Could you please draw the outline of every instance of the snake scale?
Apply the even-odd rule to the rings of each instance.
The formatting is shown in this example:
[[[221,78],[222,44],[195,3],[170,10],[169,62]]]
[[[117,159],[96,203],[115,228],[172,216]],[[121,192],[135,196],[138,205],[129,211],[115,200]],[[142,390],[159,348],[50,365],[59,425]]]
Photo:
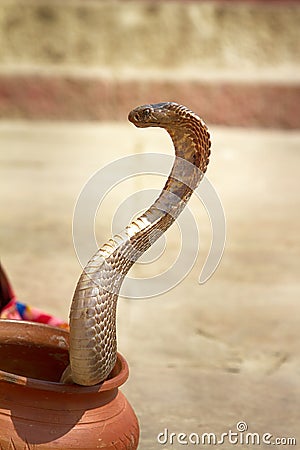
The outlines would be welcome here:
[[[97,384],[106,379],[116,363],[117,353],[116,324],[116,310],[119,291],[125,276],[134,263],[172,224],[185,206],[193,191],[198,185],[208,165],[210,153],[210,138],[208,130],[203,120],[186,107],[173,102],[167,102],[140,106],[129,112],[128,120],[138,127],[162,127],[170,134],[175,150],[175,160],[165,186],[157,199],[147,211],[129,224],[123,232],[114,236],[97,251],[87,264],[80,277],[73,298],[70,311],[70,364],[61,377],[61,381],[67,383],[75,383],[88,386]]]

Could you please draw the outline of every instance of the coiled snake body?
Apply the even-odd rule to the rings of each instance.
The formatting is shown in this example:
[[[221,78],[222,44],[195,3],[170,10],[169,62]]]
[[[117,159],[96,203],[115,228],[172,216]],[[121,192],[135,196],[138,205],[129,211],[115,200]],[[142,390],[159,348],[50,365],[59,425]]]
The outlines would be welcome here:
[[[123,279],[133,264],[172,224],[185,206],[193,191],[198,185],[208,165],[210,152],[209,134],[205,123],[194,113],[184,106],[168,102],[141,106],[129,112],[128,120],[138,127],[162,127],[171,135],[175,150],[175,160],[169,177],[159,197],[147,211],[129,225],[120,235],[116,235],[100,248],[87,264],[78,282],[72,302],[70,313],[70,363],[61,378],[61,382],[74,382],[81,385],[93,385],[105,380],[115,365],[117,352],[116,327],[116,311],[118,295]]]

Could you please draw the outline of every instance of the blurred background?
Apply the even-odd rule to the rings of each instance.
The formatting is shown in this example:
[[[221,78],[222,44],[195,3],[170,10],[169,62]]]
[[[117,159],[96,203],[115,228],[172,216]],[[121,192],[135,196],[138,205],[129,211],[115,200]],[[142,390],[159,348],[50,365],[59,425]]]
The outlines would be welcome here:
[[[138,130],[126,121],[128,112],[139,104],[173,101],[187,105],[206,121],[212,136],[212,155],[207,175],[222,201],[227,221],[227,242],[221,265],[205,285],[198,285],[198,278],[210,247],[211,233],[209,220],[200,201],[193,197],[189,206],[199,227],[200,250],[193,269],[181,283],[169,292],[147,300],[120,299],[118,310],[119,349],[130,363],[131,376],[124,389],[140,420],[142,450],[161,448],[156,436],[167,427],[170,432],[220,433],[236,429],[237,421],[246,420],[250,432],[297,437],[299,442],[300,361],[299,354],[299,311],[300,196],[299,185],[300,142],[300,1],[179,1],[23,0],[2,0],[0,4],[0,168],[1,190],[0,229],[1,261],[9,276],[19,299],[66,320],[74,288],[82,269],[76,257],[72,240],[73,211],[80,191],[95,171],[121,157],[149,152],[173,154],[171,140],[159,129]],[[96,235],[100,246],[111,234],[114,217],[119,207],[137,191],[162,188],[164,179],[146,174],[123,182],[109,191],[96,216]],[[175,225],[166,235],[162,256],[151,263],[135,265],[129,274],[138,278],[160,273],[175,261],[180,248],[180,230]],[[120,230],[127,224],[127,217],[119,217]],[[142,201],[135,212],[147,207]],[[171,448],[182,448],[177,442]]]

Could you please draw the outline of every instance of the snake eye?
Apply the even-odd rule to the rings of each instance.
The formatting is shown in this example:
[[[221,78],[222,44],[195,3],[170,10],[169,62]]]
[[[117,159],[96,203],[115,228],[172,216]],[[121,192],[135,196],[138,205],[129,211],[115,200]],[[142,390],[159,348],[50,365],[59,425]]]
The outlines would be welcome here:
[[[150,116],[151,112],[151,109],[149,108],[145,108],[144,112],[143,113],[145,119],[146,119]]]

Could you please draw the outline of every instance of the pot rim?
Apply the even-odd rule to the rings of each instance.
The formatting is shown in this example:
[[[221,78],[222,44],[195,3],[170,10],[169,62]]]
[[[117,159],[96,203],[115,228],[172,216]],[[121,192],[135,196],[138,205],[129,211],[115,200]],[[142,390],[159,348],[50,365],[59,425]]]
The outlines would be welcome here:
[[[19,375],[1,370],[0,371],[0,382],[6,382],[41,390],[70,393],[79,394],[84,394],[108,391],[115,389],[125,383],[129,375],[129,370],[127,362],[123,356],[118,351],[115,369],[117,366],[117,374],[106,380],[94,386],[84,386],[73,384],[68,385],[63,383],[37,379]],[[42,330],[44,334],[49,336],[54,332],[64,338],[63,346],[68,350],[69,336],[69,331],[56,327],[44,324],[34,322],[6,319],[0,319],[0,339],[8,342],[17,336],[20,342],[28,342],[35,343],[32,332],[36,328]]]

